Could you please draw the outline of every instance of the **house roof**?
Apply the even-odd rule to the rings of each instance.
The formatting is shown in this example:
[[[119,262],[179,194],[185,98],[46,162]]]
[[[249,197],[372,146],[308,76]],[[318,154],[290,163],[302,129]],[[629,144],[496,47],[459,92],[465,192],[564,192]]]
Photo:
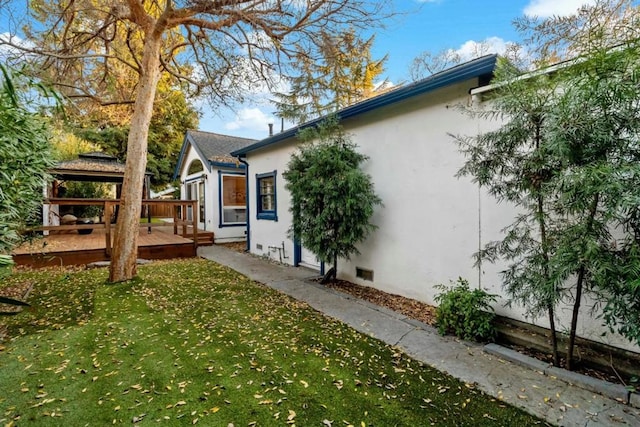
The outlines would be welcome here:
[[[347,119],[421,95],[458,83],[474,78],[491,77],[497,62],[498,55],[487,55],[482,57],[451,68],[410,84],[369,99],[360,102],[340,110],[337,113],[341,120]],[[235,150],[230,154],[237,157],[242,157],[251,152],[283,141],[295,136],[302,129],[315,126],[327,117],[323,116],[269,137],[247,146]]]
[[[174,174],[174,180],[178,176],[185,160],[188,145],[191,145],[196,151],[201,159],[208,162],[207,167],[210,171],[211,165],[233,166],[237,164],[237,159],[229,153],[235,150],[238,150],[251,145],[257,141],[252,139],[214,133],[196,130],[188,130],[186,134]]]

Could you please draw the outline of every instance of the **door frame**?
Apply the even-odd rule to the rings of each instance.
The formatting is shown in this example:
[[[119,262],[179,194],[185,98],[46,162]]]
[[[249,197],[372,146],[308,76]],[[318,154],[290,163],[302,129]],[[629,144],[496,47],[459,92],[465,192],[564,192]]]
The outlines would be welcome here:
[[[299,267],[302,260],[302,245],[300,239],[294,237],[293,241],[294,247],[294,265],[295,267]],[[320,261],[320,274],[323,275],[325,274],[325,265],[324,261]]]

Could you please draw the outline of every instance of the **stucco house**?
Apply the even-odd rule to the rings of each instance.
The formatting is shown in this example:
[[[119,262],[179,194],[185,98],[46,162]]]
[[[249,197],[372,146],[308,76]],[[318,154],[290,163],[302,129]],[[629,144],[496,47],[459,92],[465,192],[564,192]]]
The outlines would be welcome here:
[[[193,215],[197,215],[199,229],[214,232],[214,242],[238,241],[246,239],[246,193],[245,165],[236,158],[230,155],[232,151],[244,148],[256,142],[256,140],[189,129],[186,133],[173,178],[179,179],[181,199],[198,201],[198,212],[186,212],[187,218],[192,219]]]
[[[371,177],[384,206],[378,208],[372,220],[378,228],[359,246],[360,254],[338,262],[338,278],[434,304],[437,284],[447,284],[459,277],[465,278],[475,287],[479,286],[500,297],[495,305],[496,312],[505,317],[531,323],[520,306],[506,307],[499,272],[505,268],[499,265],[474,266],[473,254],[490,241],[501,239],[501,230],[513,220],[516,209],[497,202],[468,178],[457,178],[456,174],[465,160],[450,134],[470,135],[496,128],[498,123],[468,116],[458,107],[482,102],[481,88],[488,86],[496,65],[497,56],[489,55],[446,70],[419,81],[345,108],[338,112],[342,125],[360,151],[369,158],[363,168]],[[321,264],[288,234],[292,219],[289,209],[290,199],[283,176],[291,155],[300,143],[296,136],[300,128],[316,125],[320,118],[236,150],[231,153],[247,165],[247,188],[256,192],[248,195],[247,247],[250,252],[292,265],[302,265],[321,270]],[[586,301],[577,333],[582,337],[638,352],[640,348],[613,334],[601,336],[604,330],[597,319],[588,314],[589,305]],[[569,326],[571,310],[568,306],[558,309],[560,330]],[[546,317],[534,320],[538,326],[548,327]]]

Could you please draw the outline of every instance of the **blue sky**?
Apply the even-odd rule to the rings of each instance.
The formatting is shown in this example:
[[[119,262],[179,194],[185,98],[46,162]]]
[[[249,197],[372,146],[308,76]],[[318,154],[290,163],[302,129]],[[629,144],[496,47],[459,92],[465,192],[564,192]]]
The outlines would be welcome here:
[[[570,14],[583,4],[592,4],[596,0],[392,0],[394,8],[402,14],[387,23],[387,28],[377,31],[372,53],[374,58],[381,58],[388,55],[384,77],[394,84],[409,81],[411,61],[423,51],[438,52],[447,49],[458,51],[463,58],[475,43],[486,41],[493,48],[492,52],[500,53],[505,43],[520,41],[512,24],[513,20],[526,14],[544,17]],[[266,137],[268,132],[268,123],[274,123],[277,131],[280,123],[273,116],[274,108],[268,101],[268,96],[261,87],[255,94],[248,94],[247,98],[259,101],[236,106],[232,109],[220,108],[214,112],[202,101],[195,101],[202,113],[199,129],[207,131],[259,139]],[[6,32],[7,20],[0,9],[0,35]],[[24,7],[24,1],[14,0],[11,5],[20,9]]]
[[[395,8],[406,13],[388,24],[388,28],[377,32],[373,52],[373,58],[381,58],[388,53],[388,58],[385,76],[393,83],[408,81],[410,65],[413,59],[424,51],[438,52],[447,49],[457,50],[463,53],[478,42],[488,41],[498,52],[505,42],[520,42],[512,24],[513,20],[527,14],[541,17],[570,14],[584,4],[595,3],[590,0],[395,0]],[[235,111],[226,109],[214,113],[204,106],[200,126],[201,130],[259,139],[267,137],[269,122],[276,123],[275,128],[279,130],[279,121],[273,117],[273,107],[265,103],[256,105],[248,104],[236,106]]]

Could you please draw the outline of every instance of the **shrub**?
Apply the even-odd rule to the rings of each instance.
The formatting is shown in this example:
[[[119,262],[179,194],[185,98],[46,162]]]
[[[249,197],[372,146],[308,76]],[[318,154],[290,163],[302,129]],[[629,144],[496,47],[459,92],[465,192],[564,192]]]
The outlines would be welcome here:
[[[470,290],[468,280],[458,278],[457,282],[453,283],[451,288],[441,284],[435,287],[443,291],[435,296],[435,300],[439,305],[436,310],[436,320],[439,333],[443,335],[449,333],[466,340],[491,341],[495,338],[496,332],[493,322],[495,315],[491,303],[496,301],[496,295],[490,294],[481,289]]]

